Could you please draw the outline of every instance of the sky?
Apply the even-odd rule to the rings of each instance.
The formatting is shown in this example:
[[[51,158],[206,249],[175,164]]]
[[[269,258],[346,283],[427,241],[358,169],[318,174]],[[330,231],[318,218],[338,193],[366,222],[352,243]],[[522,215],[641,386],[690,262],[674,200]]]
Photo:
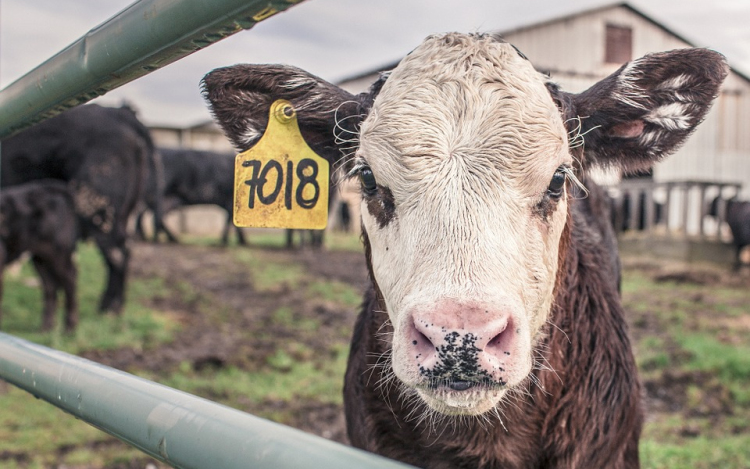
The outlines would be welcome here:
[[[607,0],[308,0],[257,25],[109,93],[96,101],[106,105],[118,105],[126,101],[137,109],[142,120],[149,125],[191,126],[211,118],[199,91],[199,80],[212,69],[238,63],[285,63],[300,67],[330,81],[341,80],[398,60],[430,34],[449,31],[473,32],[482,31],[501,31],[612,3]],[[133,0],[0,0],[0,86],[6,86],[130,4]],[[696,45],[714,49],[726,55],[731,66],[748,76],[750,70],[750,0],[631,0],[632,5]]]

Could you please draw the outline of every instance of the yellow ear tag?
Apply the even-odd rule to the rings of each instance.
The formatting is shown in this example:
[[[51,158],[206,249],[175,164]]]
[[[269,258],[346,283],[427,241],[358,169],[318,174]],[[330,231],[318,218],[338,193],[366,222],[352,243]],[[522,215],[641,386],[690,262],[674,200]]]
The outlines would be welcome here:
[[[243,227],[263,227],[305,229],[324,229],[327,225],[329,189],[329,163],[313,151],[304,140],[299,129],[296,112],[289,101],[277,100],[271,106],[268,125],[264,134],[255,146],[236,156],[235,164],[234,224]]]

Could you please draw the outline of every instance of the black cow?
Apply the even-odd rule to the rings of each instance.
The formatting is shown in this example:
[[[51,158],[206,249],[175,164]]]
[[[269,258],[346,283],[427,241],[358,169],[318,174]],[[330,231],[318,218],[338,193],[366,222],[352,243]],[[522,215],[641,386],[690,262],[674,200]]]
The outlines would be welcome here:
[[[101,311],[109,310],[119,312],[123,305],[127,268],[130,255],[126,242],[126,227],[128,218],[139,199],[145,177],[146,166],[153,153],[153,145],[148,129],[140,123],[130,107],[108,108],[95,105],[86,105],[69,110],[3,141],[2,150],[1,185],[5,187],[45,178],[67,181],[75,203],[75,209],[81,220],[81,237],[93,237],[104,257],[108,270],[108,283],[99,305]]]
[[[234,155],[214,152],[183,149],[160,149],[162,181],[159,181],[159,172],[150,172],[145,200],[147,208],[154,212],[154,240],[158,239],[159,232],[164,232],[171,242],[176,242],[178,238],[163,225],[160,217],[156,215],[157,201],[161,198],[163,216],[175,209],[183,206],[207,204],[216,205],[228,212],[222,235],[222,245],[228,244],[229,230],[233,225],[232,218],[234,186]],[[137,234],[144,238],[142,221],[145,209],[137,215],[136,228]],[[238,243],[247,244],[242,230],[237,228]]]
[[[287,249],[294,249],[294,234],[297,233],[299,238],[299,246],[302,248],[309,246],[315,249],[321,249],[323,245],[325,230],[314,230],[292,229],[285,229],[285,245]]]
[[[25,252],[29,252],[34,266],[41,279],[44,295],[44,303],[42,328],[47,331],[53,328],[57,301],[57,293],[60,288],[65,292],[65,328],[69,331],[74,329],[78,321],[76,294],[77,271],[73,259],[78,233],[78,222],[75,212],[73,198],[64,182],[53,180],[41,180],[5,189],[0,194],[0,299],[2,295],[2,272],[7,264],[17,259]]]
[[[750,244],[750,201],[739,201],[735,197],[726,201],[726,214],[725,219],[730,228],[736,250],[736,258],[735,269],[739,269],[742,266],[741,253],[744,248]],[[722,198],[718,197],[712,201],[708,214],[717,218],[719,211],[719,204]]]
[[[625,192],[620,199],[609,196],[611,219],[613,227],[617,233],[628,231],[644,231],[647,227],[647,197],[644,192],[640,192],[638,196],[638,202],[635,226],[631,226],[631,210],[633,210],[630,192]],[[652,201],[653,207],[653,215],[652,224],[658,224],[665,220],[663,218],[664,204]]]

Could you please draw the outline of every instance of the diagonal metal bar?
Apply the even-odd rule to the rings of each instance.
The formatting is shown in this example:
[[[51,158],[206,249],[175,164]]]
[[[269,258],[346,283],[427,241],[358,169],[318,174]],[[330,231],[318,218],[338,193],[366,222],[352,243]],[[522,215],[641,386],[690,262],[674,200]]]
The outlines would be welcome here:
[[[66,109],[88,101],[244,29],[248,29],[259,22],[304,0],[139,0],[109,20],[98,26],[42,64],[0,91],[0,138],[5,138],[33,124],[55,115]]]
[[[108,433],[177,468],[194,469],[284,468],[369,469],[406,468],[411,467],[247,414],[207,400],[68,354],[0,333],[0,378],[13,384]]]

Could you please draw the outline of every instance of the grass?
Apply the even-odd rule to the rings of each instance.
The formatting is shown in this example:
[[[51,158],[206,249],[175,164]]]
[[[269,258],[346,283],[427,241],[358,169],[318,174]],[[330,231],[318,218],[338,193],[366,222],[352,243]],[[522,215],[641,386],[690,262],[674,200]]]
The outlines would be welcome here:
[[[322,281],[314,280],[306,288],[306,296],[312,300],[317,299],[338,303],[349,309],[355,309],[362,303],[362,292],[345,283],[337,281]]]
[[[149,379],[156,379],[163,384],[237,408],[252,412],[259,416],[283,423],[292,423],[297,416],[287,408],[282,408],[277,405],[267,408],[262,405],[269,401],[285,403],[307,402],[311,401],[341,405],[343,380],[348,349],[339,345],[334,352],[325,354],[316,353],[308,354],[308,360],[300,360],[296,357],[292,358],[287,351],[280,349],[270,358],[267,368],[260,371],[250,372],[233,367],[226,367],[196,371],[188,364],[168,376],[155,376],[147,373],[141,375]]]
[[[180,325],[173,319],[145,306],[148,301],[159,296],[165,287],[162,279],[132,279],[128,285],[126,305],[121,315],[99,314],[97,307],[106,277],[104,264],[97,247],[83,243],[78,246],[77,257],[78,272],[79,328],[72,334],[64,333],[62,326],[62,297],[58,305],[57,327],[51,332],[40,332],[42,300],[36,273],[30,263],[24,263],[16,275],[6,272],[4,283],[2,331],[7,333],[66,352],[76,354],[91,350],[104,350],[128,347],[143,350],[170,342]],[[0,467],[42,468],[60,464],[74,467],[82,461],[94,466],[122,458],[140,457],[141,453],[86,424],[12,386],[0,382],[0,454],[24,454],[22,459],[0,458]]]
[[[647,389],[656,389],[665,395],[648,396],[649,411],[640,445],[642,467],[655,469],[690,468],[750,468],[750,319],[750,293],[746,288],[654,281],[649,271],[624,271],[623,295],[642,377]],[[133,370],[136,374],[191,393],[286,424],[297,424],[309,405],[340,406],[350,331],[327,315],[302,311],[296,303],[281,302],[269,312],[253,335],[258,341],[242,343],[248,354],[262,358],[251,367],[240,361],[198,368],[188,360],[164,372]],[[97,314],[96,307],[103,287],[104,271],[96,248],[84,244],[79,249],[81,324],[74,335],[65,335],[60,327],[49,333],[38,332],[41,321],[41,296],[34,271],[25,265],[17,276],[6,275],[3,330],[30,340],[78,354],[88,350],[130,347],[143,351],[172,341],[180,327],[176,319],[148,307],[171,294],[196,307],[196,313],[218,322],[231,324],[237,313],[185,282],[160,279],[132,279],[128,287],[128,301],[122,317]],[[116,466],[132,467],[132,460],[147,461],[143,455],[110,437],[15,388],[0,381],[0,468],[22,469],[65,466],[70,468]],[[292,288],[300,301],[311,307],[332,311],[357,311],[362,292],[348,284],[315,277],[290,256],[274,256],[274,249],[283,244],[283,233],[249,233],[252,245],[272,247],[271,251],[230,247],[231,257],[247,267],[255,292],[285,299]],[[360,250],[358,237],[342,235],[341,239],[327,238],[339,250]],[[328,331],[323,347],[313,345],[323,329]],[[285,331],[285,340],[272,341],[276,330]],[[234,334],[249,334],[253,331],[233,329]],[[261,341],[267,348],[253,348]],[[200,238],[194,244],[209,244]]]
[[[728,344],[720,342],[710,335],[702,334],[678,335],[677,340],[682,349],[690,353],[690,358],[684,367],[688,369],[709,372],[718,376],[723,382],[728,383],[750,379],[750,346],[743,344]]]
[[[710,438],[698,437],[691,440],[688,444],[682,443],[662,443],[655,439],[644,438],[641,443],[640,448],[642,467],[657,469],[681,468],[704,469],[714,469],[747,468],[750,461],[750,447],[747,436],[725,436],[721,438]]]
[[[127,285],[127,302],[121,315],[100,314],[97,309],[99,298],[104,290],[106,275],[104,264],[97,248],[91,244],[81,243],[77,250],[78,279],[79,325],[74,334],[68,334],[63,331],[62,295],[58,302],[58,311],[55,329],[49,332],[41,332],[42,308],[42,295],[37,275],[30,263],[24,263],[16,276],[6,272],[4,283],[2,330],[22,338],[70,353],[77,354],[89,350],[114,349],[127,346],[143,349],[170,342],[179,325],[173,320],[142,304],[146,301],[159,296],[164,287],[164,279],[134,280]]]
[[[65,334],[60,326],[48,333],[39,332],[41,321],[41,295],[35,271],[26,263],[17,275],[6,275],[4,307],[5,316],[4,331],[38,343],[75,354],[91,350],[108,350],[128,347],[141,351],[168,343],[180,329],[178,323],[169,316],[148,307],[160,298],[176,295],[186,304],[191,304],[213,321],[231,320],[223,305],[196,291],[193,286],[173,279],[132,279],[128,286],[128,300],[122,316],[100,315],[95,309],[104,286],[105,273],[98,249],[84,243],[78,250],[80,320],[79,327],[74,334]],[[348,350],[348,333],[340,336],[324,350],[314,350],[302,341],[290,340],[280,343],[266,358],[262,368],[249,371],[234,365],[195,368],[191,362],[185,362],[165,374],[132,369],[136,374],[191,393],[283,423],[292,424],[299,418],[297,406],[306,402],[342,406],[342,385]],[[111,466],[122,460],[124,466],[131,466],[133,460],[149,461],[144,455],[111,437],[14,387],[0,382],[0,467],[38,468],[62,465],[73,468]],[[359,303],[360,293],[342,282],[326,282],[311,276],[296,262],[278,262],[271,253],[261,250],[230,247],[233,257],[248,267],[255,291],[269,293],[281,292],[300,286],[303,298],[324,303],[326,307],[351,309]],[[294,336],[316,335],[321,327],[319,318],[303,314],[289,306],[280,306],[270,317],[272,326],[285,328]],[[283,235],[252,234],[251,243],[275,248],[283,244]],[[190,240],[198,245],[216,244],[202,239]],[[268,333],[255,331],[256,337],[268,339]]]
[[[738,321],[749,316],[750,294],[746,288],[667,282],[655,282],[640,272],[625,272],[623,286],[623,299],[632,323],[638,362],[642,380],[664,396],[650,399],[667,399],[667,408],[649,412],[640,445],[642,468],[750,468],[750,331]]]

